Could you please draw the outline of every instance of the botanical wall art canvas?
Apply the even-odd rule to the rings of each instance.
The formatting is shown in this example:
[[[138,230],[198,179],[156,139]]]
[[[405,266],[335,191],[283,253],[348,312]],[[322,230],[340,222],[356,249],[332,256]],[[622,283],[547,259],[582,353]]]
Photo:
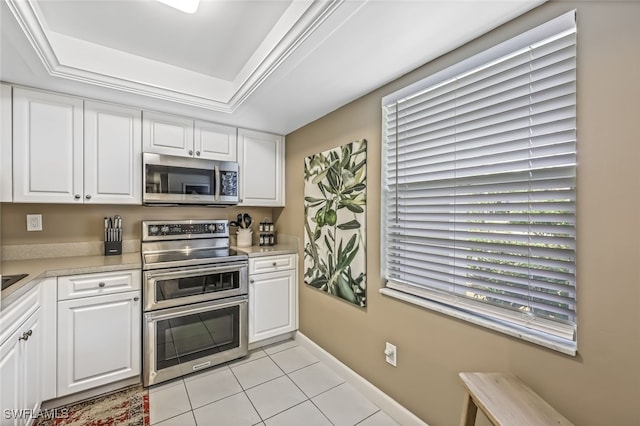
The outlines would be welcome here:
[[[366,139],[349,143],[340,147],[310,156],[305,159],[305,196],[304,200],[305,222],[304,281],[309,285],[362,307],[366,306],[366,253],[365,248],[366,190]]]

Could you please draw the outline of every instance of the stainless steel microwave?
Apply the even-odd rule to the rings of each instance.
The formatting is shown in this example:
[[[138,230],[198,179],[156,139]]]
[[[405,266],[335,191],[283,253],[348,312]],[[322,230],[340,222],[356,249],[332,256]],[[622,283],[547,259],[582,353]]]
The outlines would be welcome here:
[[[239,203],[238,184],[238,163],[147,153],[143,153],[143,203],[149,205],[159,204],[166,205],[233,205]]]

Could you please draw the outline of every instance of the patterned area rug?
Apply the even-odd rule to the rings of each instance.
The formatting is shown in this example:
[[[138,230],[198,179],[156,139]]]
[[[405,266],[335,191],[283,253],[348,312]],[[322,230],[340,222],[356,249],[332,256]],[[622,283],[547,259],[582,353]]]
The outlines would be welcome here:
[[[60,407],[50,411],[51,416],[44,416],[35,421],[34,426],[146,426],[150,425],[149,416],[149,400],[148,391],[141,386],[137,385],[108,394],[66,406]]]

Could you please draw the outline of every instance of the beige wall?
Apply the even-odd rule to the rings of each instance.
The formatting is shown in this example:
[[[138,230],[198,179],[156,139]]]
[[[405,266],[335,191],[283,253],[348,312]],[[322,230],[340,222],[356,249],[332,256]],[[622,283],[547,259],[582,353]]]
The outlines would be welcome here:
[[[303,238],[303,157],[361,138],[369,140],[368,163],[367,258],[368,308],[362,310],[305,286],[300,272],[300,331],[431,425],[457,425],[464,393],[456,374],[461,371],[513,371],[577,425],[640,425],[640,412],[636,407],[640,393],[640,275],[637,263],[640,259],[640,180],[639,176],[640,141],[636,127],[640,118],[640,2],[566,2],[548,3],[481,38],[324,117],[287,136],[287,206],[278,217],[279,230]],[[578,8],[578,313],[578,356],[571,357],[380,295],[380,161],[381,97],[395,90],[573,8]],[[398,368],[385,365],[383,351],[385,340],[395,343],[398,349]]]
[[[103,241],[104,217],[119,214],[123,217],[124,240],[141,239],[141,220],[192,219],[222,219],[235,220],[237,213],[249,213],[253,219],[254,239],[257,244],[258,224],[264,217],[272,217],[272,208],[222,207],[218,208],[202,207],[156,207],[113,205],[75,205],[53,204],[20,204],[2,203],[1,237],[2,245],[42,244],[51,243],[74,242]],[[26,232],[26,214],[42,214],[43,232]]]

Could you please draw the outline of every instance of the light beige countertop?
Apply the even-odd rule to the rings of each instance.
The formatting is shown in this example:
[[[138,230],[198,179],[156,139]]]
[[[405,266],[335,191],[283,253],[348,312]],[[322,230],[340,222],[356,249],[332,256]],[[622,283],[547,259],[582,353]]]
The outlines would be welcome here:
[[[104,272],[141,268],[141,256],[139,252],[110,256],[98,255],[88,256],[76,256],[41,258],[20,260],[6,260],[2,262],[2,275],[28,274],[29,275],[1,292],[3,307],[13,299],[12,295],[23,294],[44,278],[80,274]]]
[[[141,254],[137,251],[114,256],[106,256],[99,254],[103,248],[95,243],[71,243],[69,244],[52,244],[41,247],[21,246],[3,248],[4,252],[1,271],[3,275],[29,274],[29,275],[1,292],[1,303],[2,309],[8,305],[46,278],[70,275],[106,272],[141,268]],[[299,253],[298,238],[283,236],[278,245],[270,246],[232,247],[238,251],[246,254],[251,258],[256,257]],[[56,252],[61,252],[67,255],[62,257],[54,257]],[[129,244],[130,248],[139,247],[139,241],[135,244]],[[80,255],[81,252],[89,255]]]
[[[298,253],[298,249],[297,244],[285,242],[272,246],[262,246],[256,245],[248,247],[232,247],[240,252],[245,253],[251,258],[256,257],[276,255],[287,254],[293,254]]]
[[[294,254],[298,253],[300,249],[299,238],[281,233],[278,237],[278,244],[271,246],[263,246],[255,245],[248,247],[240,247],[236,246],[232,247],[238,251],[247,254],[250,258],[255,257],[288,254]],[[235,240],[235,237],[232,242]]]

